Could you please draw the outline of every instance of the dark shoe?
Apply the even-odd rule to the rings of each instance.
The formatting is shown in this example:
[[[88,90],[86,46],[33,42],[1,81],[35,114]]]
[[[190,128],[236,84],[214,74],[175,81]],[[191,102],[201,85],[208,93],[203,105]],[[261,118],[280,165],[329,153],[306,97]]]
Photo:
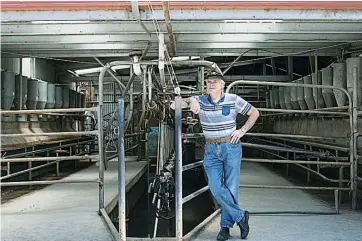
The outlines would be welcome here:
[[[230,235],[229,228],[225,227],[222,227],[217,237],[217,240],[220,241],[224,241],[229,239]]]
[[[249,231],[249,226],[248,222],[249,218],[249,213],[250,212],[246,211],[244,212],[244,216],[242,220],[238,222],[238,226],[239,226],[241,234],[241,239],[245,239],[248,235]]]

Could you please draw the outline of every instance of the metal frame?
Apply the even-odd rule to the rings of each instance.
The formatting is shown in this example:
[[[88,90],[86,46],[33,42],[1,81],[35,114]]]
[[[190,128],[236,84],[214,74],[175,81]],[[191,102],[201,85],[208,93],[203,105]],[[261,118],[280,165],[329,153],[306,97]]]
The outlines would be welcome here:
[[[104,180],[104,159],[103,150],[104,148],[102,131],[103,133],[102,118],[101,114],[102,112],[101,106],[93,108],[79,108],[57,109],[29,110],[3,111],[0,112],[1,115],[31,114],[42,115],[40,114],[55,113],[68,113],[90,111],[98,111],[98,131],[66,132],[39,133],[23,134],[1,134],[0,137],[8,137],[31,136],[71,136],[94,135],[98,135],[98,141],[99,155],[91,155],[93,156],[86,155],[80,156],[58,157],[26,158],[1,158],[0,161],[9,163],[12,162],[29,162],[29,169],[13,174],[19,175],[39,168],[41,167],[31,167],[31,161],[50,161],[54,160],[55,161],[41,166],[44,167],[52,164],[56,164],[64,160],[76,160],[93,158],[99,160],[99,178],[95,179],[69,180],[43,181],[10,182],[1,182],[0,186],[8,186],[31,185],[42,185],[60,183],[98,183],[99,187],[99,212],[104,206],[104,190],[103,186]],[[10,174],[4,177],[10,177],[16,175]],[[57,169],[58,171],[58,164]]]
[[[7,162],[7,175],[3,176],[0,180],[1,180],[14,176],[22,174],[22,172],[28,170],[29,172],[29,179],[31,182],[31,170],[35,170],[44,167],[48,166],[48,164],[42,165],[30,170],[28,169],[15,173],[10,174],[10,163],[13,162],[19,162],[17,161],[23,162],[19,159],[15,157],[21,157],[25,156],[30,155],[32,154],[33,156],[37,153],[42,153],[46,152],[47,157],[49,157],[49,153],[50,151],[54,151],[56,152],[56,156],[59,157],[59,152],[62,148],[76,146],[83,144],[86,144],[91,143],[95,141],[94,139],[91,139],[83,141],[79,141],[79,138],[76,143],[72,143],[63,145],[62,144],[63,141],[58,142],[59,146],[56,146],[48,148],[43,148],[39,150],[29,151],[27,151],[27,147],[24,148],[24,152],[10,155],[0,158],[1,162]],[[56,175],[59,176],[59,162],[54,162],[56,166]],[[29,167],[30,169],[32,165],[31,161],[27,161],[29,162]],[[34,150],[34,145],[33,148]]]
[[[119,218],[120,222],[119,227],[119,241],[126,241],[125,212],[125,178],[124,137],[124,95],[130,87],[134,78],[132,75],[121,97],[118,101],[118,118],[119,132],[118,141],[119,173],[118,183],[119,193]],[[176,118],[175,138],[176,148],[176,207],[177,216],[176,229],[176,240],[182,240],[182,193],[179,195],[182,190],[182,148],[181,125],[181,115],[182,113],[181,108],[176,108],[178,118]],[[112,66],[125,64],[132,65],[133,61],[116,61],[105,64],[100,72],[98,85],[99,87],[98,93],[99,103],[98,125],[102,127],[103,125],[103,121],[101,117],[103,104],[104,82],[104,76],[108,69],[112,67]],[[203,61],[187,61],[177,62],[165,61],[165,65],[184,66],[202,66],[217,70],[217,71],[221,72],[219,67],[214,63],[202,60]],[[153,66],[159,63],[156,62],[147,61],[140,61],[140,65],[149,65]],[[102,165],[100,165],[100,180],[103,182],[104,163],[101,161]],[[102,150],[100,148],[99,155],[101,160],[104,160],[104,155]],[[181,97],[176,97],[179,107],[181,107]],[[105,212],[100,212],[104,219],[107,219]],[[99,136],[103,136],[103,129],[99,130]],[[105,207],[103,205],[100,210]],[[102,195],[104,191],[102,188]],[[101,138],[102,142],[103,138]]]
[[[239,80],[232,83],[227,87],[226,92],[229,92],[232,87],[239,84],[255,85],[278,86],[299,87],[318,88],[331,89],[335,89],[343,91],[346,95],[348,99],[348,113],[335,112],[327,111],[317,111],[313,113],[316,113],[326,115],[330,114],[337,115],[349,115],[350,139],[349,145],[350,181],[351,184],[349,189],[352,193],[352,210],[357,208],[357,149],[356,136],[357,138],[357,98],[355,94],[353,96],[353,100],[348,91],[342,88],[333,86],[319,85],[308,84],[288,83],[269,82],[259,81],[255,81]],[[264,109],[260,108],[261,111],[283,112],[288,113],[309,113],[314,111],[301,110],[299,111],[294,110],[272,109]],[[354,87],[357,87],[357,76],[353,80]]]
[[[181,105],[182,101],[181,97],[175,97],[175,136],[176,158],[176,173],[175,171],[176,179],[176,190],[175,188],[176,196],[176,240],[182,240],[183,234],[183,225],[182,206],[183,202],[182,193],[182,112]]]
[[[118,113],[118,125],[119,129],[118,146],[118,159],[119,163],[118,168],[118,197],[119,203],[118,201],[118,206],[119,214],[118,212],[119,220],[119,241],[126,241],[126,224],[125,211],[126,207],[125,188],[126,184],[125,183],[125,161],[124,138],[125,127],[124,114],[124,99],[120,98],[117,105]]]

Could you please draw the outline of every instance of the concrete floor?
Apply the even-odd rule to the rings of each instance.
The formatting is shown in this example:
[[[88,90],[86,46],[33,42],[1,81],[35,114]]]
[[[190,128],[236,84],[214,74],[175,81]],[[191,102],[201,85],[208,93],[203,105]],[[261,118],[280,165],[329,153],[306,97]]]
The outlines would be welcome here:
[[[54,184],[12,200],[6,203],[1,206],[1,240],[6,241],[104,241],[112,241],[111,235],[102,219],[98,214],[98,184]],[[105,204],[110,202],[117,192],[117,170],[118,162],[109,162],[109,167],[105,174]],[[145,172],[146,162],[140,162],[126,161],[126,185],[130,183],[134,176],[141,171]],[[98,168],[95,164],[65,178],[66,179],[98,178]]]
[[[250,232],[247,240],[260,241],[343,241],[357,241],[362,240],[362,212],[354,212],[348,209],[341,210],[340,215],[293,215],[289,214],[259,215],[251,215],[249,220]],[[251,212],[290,211],[301,211],[330,212],[334,212],[334,207],[315,197],[300,190],[287,190],[244,188],[240,188],[239,201],[239,206]],[[257,163],[242,163],[240,184],[287,185],[292,185],[290,182],[258,164]],[[220,214],[214,219],[192,240],[215,240],[219,230]],[[231,232],[232,236],[230,240],[240,240],[240,233],[239,228],[235,225]]]

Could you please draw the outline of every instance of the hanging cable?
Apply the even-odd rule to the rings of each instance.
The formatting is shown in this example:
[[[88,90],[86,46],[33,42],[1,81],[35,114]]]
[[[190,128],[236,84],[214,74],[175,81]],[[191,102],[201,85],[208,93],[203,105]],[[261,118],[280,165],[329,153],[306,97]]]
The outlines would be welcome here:
[[[166,65],[168,72],[169,72],[171,85],[172,85],[174,90],[176,91],[174,82],[173,81],[174,79],[178,89],[179,89],[179,85],[173,66],[167,48],[165,48],[165,54],[166,52],[165,58],[166,56],[166,61],[170,63],[170,65]],[[148,1],[148,5],[150,12],[151,10],[152,17],[152,21],[156,32],[157,38],[161,32],[160,27],[157,20],[154,15],[154,11],[151,3],[149,2]]]

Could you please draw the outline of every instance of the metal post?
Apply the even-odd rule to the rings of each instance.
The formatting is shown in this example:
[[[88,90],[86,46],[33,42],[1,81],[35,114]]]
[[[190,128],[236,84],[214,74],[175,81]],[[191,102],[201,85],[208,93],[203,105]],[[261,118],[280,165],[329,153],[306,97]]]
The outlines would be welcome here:
[[[105,162],[104,153],[104,146],[103,125],[103,113],[102,109],[103,103],[103,99],[102,102],[99,94],[98,118],[98,139],[99,159],[99,181],[100,179],[99,188],[99,212],[103,207],[104,209],[104,185],[103,187],[104,181],[104,173],[105,165],[104,167]],[[103,85],[102,85],[98,88],[101,89],[102,87],[102,91],[100,90],[99,89],[100,94],[101,92],[103,93]]]
[[[145,121],[145,133],[144,131],[145,137],[145,157],[147,164],[147,187],[150,187],[150,167],[149,148],[149,138],[148,140],[149,134],[149,122],[147,118]],[[150,237],[150,191],[148,191],[147,196],[147,223],[148,237]]]
[[[343,171],[343,167],[342,165],[339,169],[339,180],[343,180],[344,176]],[[339,204],[341,204],[343,200],[343,192],[340,192],[339,195]],[[343,187],[343,183],[341,181],[339,184],[339,187],[343,188],[341,187]],[[338,150],[336,150],[336,158],[338,158]]]
[[[158,218],[156,215],[154,227],[153,238],[156,238],[158,225]],[[160,205],[161,199],[158,199],[157,206],[158,209],[160,209]]]
[[[29,170],[28,175],[28,180],[31,181],[32,181],[32,172],[33,171]],[[28,168],[31,169],[32,167],[32,163],[30,160],[28,163]],[[32,147],[33,153],[35,150],[35,146]],[[35,154],[33,154],[33,157],[35,157]]]
[[[289,80],[292,81],[293,79],[293,56],[288,56],[288,72]]]
[[[126,207],[125,190],[125,161],[124,138],[124,99],[120,98],[118,101],[118,129],[119,127],[118,136],[118,193],[119,227],[119,233],[120,241],[126,241],[126,228],[125,211]]]
[[[158,37],[159,43],[159,59],[158,63],[160,79],[162,87],[165,87],[166,85],[164,68],[165,62],[165,51],[164,34],[162,33],[160,33]]]
[[[310,173],[307,169],[307,185],[311,184],[310,183]],[[308,169],[310,169],[310,164],[307,164]],[[310,151],[312,151],[312,146],[309,147]],[[308,157],[307,160],[309,161],[312,159]]]
[[[200,67],[200,76],[201,88],[202,94],[204,91],[204,87],[205,89],[204,84],[205,84],[204,81],[204,67]],[[204,60],[204,57],[200,57],[200,60]]]
[[[131,75],[130,79],[127,84],[126,88],[122,94],[122,96],[124,99],[127,93],[125,92],[128,91],[129,93],[129,113],[127,119],[127,121],[125,125],[125,130],[126,132],[128,128],[131,121],[133,117],[134,100],[133,99],[133,82],[136,75],[133,73],[133,69],[134,68],[130,67],[130,75]],[[133,141],[133,137],[131,140]],[[131,131],[132,133],[132,130]]]
[[[60,165],[58,161],[56,164],[56,176],[59,177],[59,174],[60,170],[59,165]],[[60,152],[56,151],[56,157],[59,157],[59,153]],[[59,150],[61,150],[61,141],[59,145],[60,146]]]
[[[149,67],[148,70],[147,75],[148,73],[148,102],[151,103],[152,97],[152,67]]]
[[[339,214],[339,190],[334,190],[335,204],[336,213]]]
[[[357,90],[358,85],[357,84],[358,78],[357,74],[358,72],[357,68],[353,68],[353,84],[352,107],[353,127],[351,139],[353,146],[352,144],[352,148],[350,151],[351,166],[350,173],[352,197],[352,209],[356,210],[357,206],[357,180],[356,182],[357,174],[357,140],[358,130],[357,126],[358,116],[357,109],[358,105],[357,101],[358,89]]]
[[[288,179],[289,175],[289,165],[287,162],[286,167],[286,176]],[[289,152],[286,153],[286,158],[289,159]]]
[[[182,135],[181,121],[182,117],[181,102],[182,101],[181,97],[176,97],[175,100],[175,135],[176,157],[176,240],[181,241],[183,236],[182,209]]]
[[[158,175],[162,170],[162,169],[164,162],[164,136],[165,126],[161,120],[160,128],[159,132],[160,138],[159,146],[160,150],[159,154],[160,154],[159,160]]]
[[[271,62],[272,70],[273,75],[276,75],[275,58],[271,58]]]
[[[10,171],[11,165],[11,164],[9,161],[7,164],[7,175],[10,175],[11,173],[11,169]]]
[[[146,68],[145,66],[143,74],[144,73],[142,81],[142,103],[141,110],[142,108],[141,116],[138,123],[137,128],[138,133],[141,129],[142,123],[144,119],[146,110],[147,96],[147,66]]]

